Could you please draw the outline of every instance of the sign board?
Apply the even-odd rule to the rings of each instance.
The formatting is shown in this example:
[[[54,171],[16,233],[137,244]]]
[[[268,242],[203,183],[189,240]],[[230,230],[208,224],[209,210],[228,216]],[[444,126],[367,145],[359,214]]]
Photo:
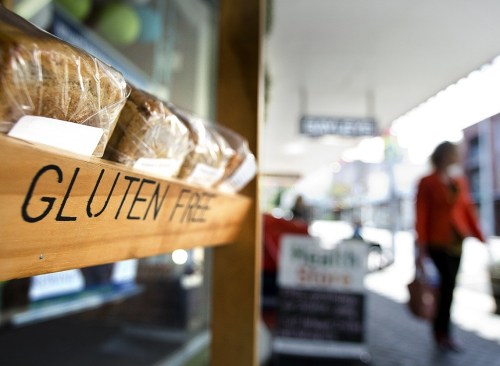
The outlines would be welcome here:
[[[305,236],[288,235],[283,238],[281,245],[278,279],[280,290],[277,335],[273,345],[275,353],[288,355],[340,358],[361,358],[367,355],[365,343],[365,297],[363,284],[367,259],[367,247],[363,241],[351,240],[343,242],[333,249],[321,248],[319,239]]]
[[[22,141],[0,135],[0,152],[5,158],[0,168],[0,201],[2,205],[0,212],[0,280],[5,280],[103,264],[128,259],[146,257],[197,246],[220,245],[233,242],[237,236],[251,201],[245,197],[227,194],[174,180],[166,180],[99,159],[85,158],[46,147],[32,145]]]
[[[300,133],[306,135],[316,137],[327,135],[336,135],[352,137],[365,136],[375,136],[378,134],[376,122],[374,118],[366,117],[339,117],[317,116],[303,116],[300,120]]]

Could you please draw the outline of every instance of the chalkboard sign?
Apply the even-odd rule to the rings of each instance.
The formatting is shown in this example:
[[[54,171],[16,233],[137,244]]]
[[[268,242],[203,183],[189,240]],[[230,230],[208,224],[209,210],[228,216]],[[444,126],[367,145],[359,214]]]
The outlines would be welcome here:
[[[280,311],[278,321],[278,336],[305,339],[318,339],[328,341],[351,342],[364,342],[364,295],[355,293],[348,293],[337,291],[320,291],[283,288],[280,292]]]
[[[363,282],[366,270],[367,252],[366,243],[356,240],[345,241],[333,249],[323,249],[319,239],[305,236],[288,235],[283,238],[281,245],[278,280],[279,287],[278,320],[275,340],[273,346],[275,352],[279,354],[288,354],[346,358],[355,358],[364,356],[367,352],[365,348],[365,298]]]

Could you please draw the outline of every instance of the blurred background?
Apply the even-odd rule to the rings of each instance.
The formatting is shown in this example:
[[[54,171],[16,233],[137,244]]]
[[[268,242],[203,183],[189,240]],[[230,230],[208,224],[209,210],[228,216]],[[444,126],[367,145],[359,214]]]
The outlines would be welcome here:
[[[432,349],[419,343],[429,337],[425,330],[414,340],[402,328],[419,329],[404,314],[404,305],[408,300],[407,285],[414,277],[414,201],[418,179],[431,171],[429,155],[440,142],[447,140],[460,145],[460,165],[469,182],[474,203],[488,242],[486,247],[474,239],[467,239],[455,297],[454,318],[462,329],[470,330],[496,342],[486,348],[499,353],[500,332],[495,302],[498,298],[497,271],[499,260],[500,200],[500,106],[496,97],[500,88],[499,26],[492,15],[499,5],[492,1],[471,2],[391,1],[372,2],[354,1],[301,1],[273,0],[268,27],[266,50],[266,116],[261,135],[261,208],[275,217],[292,218],[297,197],[308,207],[309,234],[320,237],[323,243],[337,243],[352,236],[357,225],[361,225],[363,239],[381,246],[369,254],[365,284],[372,295],[368,305],[369,343],[375,365],[482,364],[477,353],[461,359],[434,359]],[[375,293],[401,305],[388,311],[401,326],[400,330],[376,322],[383,317]],[[382,329],[392,331],[400,336],[387,340]]]

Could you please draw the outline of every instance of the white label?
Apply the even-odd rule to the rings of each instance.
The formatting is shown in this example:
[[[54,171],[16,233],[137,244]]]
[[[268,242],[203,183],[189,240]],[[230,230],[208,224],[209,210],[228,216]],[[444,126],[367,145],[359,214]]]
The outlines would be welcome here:
[[[257,167],[255,158],[253,154],[249,154],[245,159],[238,169],[235,171],[233,175],[220,184],[218,188],[222,191],[234,193],[239,191],[247,185],[249,181],[253,179],[257,171]]]
[[[134,168],[146,172],[151,173],[162,176],[166,178],[173,177],[177,175],[182,163],[182,160],[177,159],[167,159],[161,158],[157,159],[153,158],[140,158],[134,163]]]
[[[213,186],[218,180],[220,180],[224,173],[224,168],[214,168],[209,166],[201,163],[196,165],[191,174],[186,180],[188,183],[192,183],[201,185],[207,187]]]
[[[282,238],[280,252],[278,281],[281,286],[293,288],[336,290],[359,292],[364,290],[364,276],[366,271],[367,249],[365,242],[354,240],[342,243],[333,249],[325,249],[320,246],[320,242],[318,238],[296,235],[287,235]]]
[[[29,292],[29,296],[32,301],[40,300],[40,299],[82,291],[85,283],[83,276],[79,270],[75,269],[48,274],[40,275],[32,277]]]
[[[39,143],[86,156],[92,156],[92,155],[103,135],[103,129],[55,119],[43,117],[26,115],[22,117],[18,121],[8,133],[9,136],[35,143]]]
[[[112,274],[112,283],[123,283],[134,282],[137,274],[138,266],[138,259],[131,259],[129,260],[120,261],[114,263]]]

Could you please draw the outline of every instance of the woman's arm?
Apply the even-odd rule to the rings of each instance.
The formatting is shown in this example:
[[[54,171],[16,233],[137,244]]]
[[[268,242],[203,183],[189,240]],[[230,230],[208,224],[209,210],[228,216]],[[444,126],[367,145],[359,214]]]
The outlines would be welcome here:
[[[415,225],[416,235],[416,242],[421,250],[426,250],[424,248],[428,241],[428,226],[429,214],[428,214],[430,206],[429,197],[429,188],[424,178],[419,182],[416,197],[416,221]]]

